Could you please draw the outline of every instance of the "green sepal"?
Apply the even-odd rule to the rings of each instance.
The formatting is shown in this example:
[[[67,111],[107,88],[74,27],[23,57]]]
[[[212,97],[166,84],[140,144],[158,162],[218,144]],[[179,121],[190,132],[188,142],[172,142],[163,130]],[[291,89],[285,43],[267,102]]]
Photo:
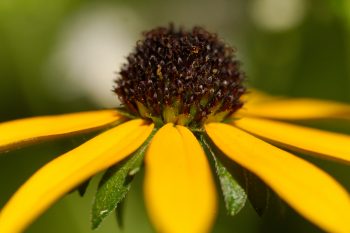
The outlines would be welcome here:
[[[220,112],[219,112],[215,114],[211,114],[206,118],[205,123],[217,122],[221,122],[227,117],[230,112],[228,111],[222,111]]]
[[[200,105],[203,107],[204,107],[208,104],[209,100],[209,97],[207,93],[205,96],[204,95],[200,101]]]
[[[140,112],[141,117],[148,118],[151,116],[151,115],[149,111],[141,102],[137,101],[136,102],[137,107],[139,114]]]
[[[220,159],[223,165],[229,173],[233,175],[236,179],[235,181],[239,183],[241,188],[245,191],[246,199],[248,199],[254,209],[259,216],[263,216],[267,209],[270,203],[270,189],[256,176],[252,173],[246,169],[242,167],[230,159],[220,150],[215,146],[207,136],[203,135],[202,137],[206,144],[209,145],[212,152],[217,158],[216,160]],[[226,198],[225,200],[226,207],[227,207]]]
[[[151,119],[153,122],[156,128],[159,128],[164,125],[164,123],[161,118],[152,116],[150,116],[149,119]]]
[[[67,194],[70,194],[76,191],[78,191],[78,192],[81,198],[82,197],[85,195],[85,194],[88,186],[90,182],[91,178],[90,178],[86,180],[81,183],[77,186],[70,190]]]
[[[163,118],[165,122],[170,123],[168,122],[175,123],[176,123],[177,119],[177,109],[176,109],[173,107],[169,106],[165,106],[163,110]]]
[[[222,120],[222,123],[225,123],[230,124],[235,121],[240,119],[242,118],[234,116],[230,115],[232,116],[228,116]]]
[[[125,204],[126,198],[124,198],[117,206],[115,210],[115,216],[117,224],[121,230],[122,228],[123,230],[124,224],[124,214]]]
[[[104,218],[108,216],[111,212],[117,208],[119,203],[123,200],[130,189],[132,180],[135,175],[141,168],[145,152],[157,129],[154,129],[151,134],[141,147],[130,156],[129,155],[128,159],[116,165],[109,168],[103,176],[98,186],[98,189],[95,195],[92,207],[92,212],[91,225],[92,229],[96,229],[100,225]]]
[[[121,115],[125,117],[131,119],[133,119],[137,118],[137,117],[130,113],[126,108],[122,107],[118,107],[114,109]]]
[[[248,196],[248,198],[252,206],[256,212],[259,216],[263,216],[269,207],[271,200],[271,191],[262,180],[250,172],[244,169],[244,172],[246,180],[246,189]]]
[[[85,195],[87,188],[89,185],[91,178],[89,178],[80,185],[79,186],[77,189],[78,192],[81,197],[83,197]]]
[[[245,205],[247,198],[245,191],[226,168],[219,160],[216,155],[210,144],[202,134],[198,137],[200,138],[200,142],[205,151],[207,155],[211,157],[214,163],[216,173],[219,179],[220,184],[224,198],[226,208],[229,215],[233,216],[239,213],[240,211]]]
[[[285,202],[258,177],[254,174],[243,168],[245,174],[246,186],[246,191],[248,195],[248,198],[252,206],[256,212],[260,217],[265,217],[270,216],[268,217],[278,218],[285,215],[286,210],[286,206]]]
[[[236,180],[244,190],[250,203],[258,215],[262,217],[267,213],[275,215],[284,215],[286,206],[285,204],[261,179],[251,172],[233,161],[226,156],[222,151],[217,148],[207,136],[203,134],[202,136],[210,147],[217,159],[221,162],[228,172],[232,174]]]
[[[184,114],[180,114],[178,117],[177,124],[181,125],[186,126],[192,121],[192,116],[189,114],[188,114],[182,113]]]

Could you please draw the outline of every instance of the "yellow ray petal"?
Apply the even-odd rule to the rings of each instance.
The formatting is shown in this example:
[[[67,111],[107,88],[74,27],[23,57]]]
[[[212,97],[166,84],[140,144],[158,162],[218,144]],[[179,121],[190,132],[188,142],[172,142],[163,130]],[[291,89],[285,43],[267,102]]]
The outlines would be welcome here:
[[[146,169],[144,187],[145,198],[146,204],[151,220],[154,224],[158,232],[167,233],[203,233],[209,231],[213,223],[216,212],[216,192],[209,165],[206,156],[197,140],[191,132],[186,128],[182,126],[175,127],[171,124],[167,124],[160,129],[154,137],[147,152],[145,159],[145,165]]]
[[[212,123],[205,126],[209,136],[218,147],[230,158],[257,175],[293,208],[303,216],[326,231],[331,232],[346,233],[350,232],[349,216],[350,210],[350,201],[349,194],[330,176],[315,166],[291,154],[277,148],[239,129],[229,125],[220,123]]]
[[[280,96],[272,96],[265,93],[261,91],[255,89],[249,88],[247,92],[243,96],[242,94],[241,100],[246,104],[243,106],[248,106],[252,105],[252,106],[264,104],[264,103],[273,101],[285,98],[286,97]]]
[[[99,111],[95,111],[49,116],[36,117],[11,121],[3,123],[0,123],[0,152],[14,148],[37,141],[53,138],[83,131],[86,131],[100,128],[116,121],[122,117],[114,110],[101,110]]]
[[[278,100],[265,101],[259,104],[249,104],[249,101],[239,112],[239,114],[247,116],[256,116],[260,117],[277,119],[290,120],[325,119],[329,118],[332,119],[345,119],[350,120],[350,105],[335,102],[331,101],[311,99],[306,99],[301,98],[297,99],[282,99]]]
[[[153,129],[153,125],[145,125],[142,120],[133,120],[116,127],[105,132],[67,153],[50,162],[35,173],[13,196],[1,211],[0,216],[0,233],[15,233],[20,232],[54,202],[63,195],[86,179],[100,171],[123,159],[138,148],[147,138]]]
[[[253,134],[293,150],[319,155],[326,158],[345,162],[350,164],[350,136],[318,130],[300,126],[269,120],[245,117],[233,122],[234,125]]]

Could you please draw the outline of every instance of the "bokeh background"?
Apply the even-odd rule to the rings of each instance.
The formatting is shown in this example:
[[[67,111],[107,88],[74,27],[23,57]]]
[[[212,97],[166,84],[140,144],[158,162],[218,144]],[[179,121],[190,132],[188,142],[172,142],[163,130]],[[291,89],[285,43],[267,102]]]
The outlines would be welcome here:
[[[56,1],[34,0],[0,0],[0,122],[17,118],[39,115],[54,114],[113,107],[118,103],[111,90],[116,73],[140,36],[140,32],[160,25],[166,25],[170,22],[189,28],[194,25],[200,25],[219,34],[221,38],[238,49],[238,57],[243,62],[249,85],[274,94],[323,98],[350,103],[350,0],[216,0],[179,0],[175,1],[153,0],[146,1],[136,0],[64,0]],[[44,143],[5,154],[0,156],[0,207],[4,204],[15,191],[34,171],[53,158],[76,146],[83,138]],[[270,207],[263,218],[258,217],[248,202],[246,208],[235,217],[229,217],[222,206],[213,232],[322,232],[286,207],[282,216]],[[90,232],[90,208],[98,179],[95,178],[89,187],[86,196],[81,199],[77,193],[67,195],[36,221],[26,232],[75,233]],[[134,233],[153,232],[146,215],[142,198],[142,173],[134,181],[126,203],[124,229],[119,229],[112,214],[96,232],[117,232]],[[350,191],[349,167],[331,162],[305,157],[330,173]],[[350,133],[350,122],[315,122],[312,126],[346,133]]]

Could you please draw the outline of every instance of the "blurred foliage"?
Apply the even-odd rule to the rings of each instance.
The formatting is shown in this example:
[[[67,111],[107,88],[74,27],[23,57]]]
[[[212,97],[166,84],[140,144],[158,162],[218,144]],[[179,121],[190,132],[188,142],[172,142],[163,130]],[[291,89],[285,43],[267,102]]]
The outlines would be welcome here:
[[[47,85],[47,65],[56,47],[63,29],[71,24],[71,20],[84,9],[92,11],[100,5],[115,9],[128,9],[138,16],[139,27],[146,29],[160,25],[164,25],[171,21],[184,26],[201,25],[220,34],[223,39],[237,47],[249,80],[250,85],[275,94],[324,98],[350,103],[350,1],[346,0],[333,1],[301,0],[304,9],[297,24],[275,30],[261,26],[255,18],[253,9],[259,0],[226,0],[212,1],[187,0],[171,1],[151,0],[147,1],[77,0],[46,1],[42,0],[0,0],[0,121],[42,114],[53,114],[99,108],[87,94],[68,102],[53,93]],[[73,147],[72,143],[69,139],[58,142],[51,142],[13,152],[0,156],[0,205],[4,204],[14,191],[37,169],[49,160]],[[214,232],[321,232],[288,208],[284,216],[275,216],[273,210],[260,220],[249,205],[233,219],[227,215],[222,202]],[[68,195],[55,205],[27,230],[29,232],[58,232],[92,232],[89,228],[90,208],[98,179],[94,179],[84,198],[80,198],[76,193]],[[126,203],[125,232],[153,232],[148,222],[142,200],[142,175],[138,175]],[[350,191],[348,167],[321,160],[305,157],[329,172],[345,185]],[[350,133],[349,122],[343,122],[346,126],[327,124],[320,122],[313,126]],[[120,232],[113,218],[109,217],[107,222],[102,225],[98,232]],[[265,7],[274,14],[274,1],[264,0]],[[96,64],[103,61],[103,57],[96,57]],[[125,15],[121,20],[130,21]],[[79,86],[69,87],[78,90]],[[116,63],[115,70],[121,65]],[[112,73],[110,79],[114,78]]]

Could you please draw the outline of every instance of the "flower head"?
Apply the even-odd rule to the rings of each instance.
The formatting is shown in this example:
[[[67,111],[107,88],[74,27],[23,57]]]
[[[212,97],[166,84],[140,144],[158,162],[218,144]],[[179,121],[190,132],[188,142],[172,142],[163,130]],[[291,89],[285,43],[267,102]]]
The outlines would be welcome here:
[[[120,78],[116,80],[115,92],[128,111],[142,118],[151,119],[157,123],[172,123],[200,128],[206,121],[220,121],[229,116],[244,105],[240,99],[245,90],[243,85],[244,74],[240,69],[240,64],[234,55],[235,50],[219,40],[217,35],[208,32],[200,27],[194,27],[192,31],[176,30],[171,24],[169,28],[160,27],[144,33],[144,40],[138,42],[135,51],[128,56],[128,64],[125,64],[120,73]]]
[[[169,233],[196,233],[209,232],[215,220],[217,205],[217,197],[213,173],[218,176],[227,209],[231,215],[237,214],[251,195],[251,180],[260,180],[301,215],[322,229],[329,232],[350,232],[349,218],[350,206],[349,194],[341,185],[325,172],[308,162],[284,150],[299,151],[349,164],[350,160],[349,136],[305,127],[283,122],[303,119],[336,118],[350,119],[350,106],[333,102],[307,99],[291,99],[270,97],[255,91],[245,94],[244,75],[234,57],[232,50],[212,34],[198,27],[190,31],[176,30],[171,26],[167,28],[157,28],[144,34],[144,40],[137,43],[136,50],[128,58],[128,63],[123,67],[114,89],[123,104],[123,108],[16,120],[0,124],[0,152],[6,151],[35,142],[91,131],[105,129],[104,132],[46,164],[22,185],[0,212],[0,233],[20,233],[33,221],[58,199],[100,171],[108,169],[101,181],[94,201],[92,215],[92,225],[95,229],[101,222],[124,198],[130,188],[130,181],[145,162],[144,195],[149,216],[157,231]],[[244,173],[246,183],[238,178],[237,171]],[[209,160],[213,162],[212,169]]]

